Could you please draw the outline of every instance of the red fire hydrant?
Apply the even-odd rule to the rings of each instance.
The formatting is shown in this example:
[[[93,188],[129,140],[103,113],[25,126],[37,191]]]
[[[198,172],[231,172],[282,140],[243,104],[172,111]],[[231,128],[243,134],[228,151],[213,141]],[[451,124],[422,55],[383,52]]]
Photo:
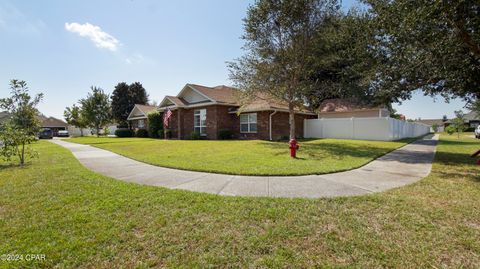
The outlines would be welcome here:
[[[300,147],[296,140],[297,139],[291,139],[289,142],[290,154],[292,158],[296,158],[296,152],[299,148]]]

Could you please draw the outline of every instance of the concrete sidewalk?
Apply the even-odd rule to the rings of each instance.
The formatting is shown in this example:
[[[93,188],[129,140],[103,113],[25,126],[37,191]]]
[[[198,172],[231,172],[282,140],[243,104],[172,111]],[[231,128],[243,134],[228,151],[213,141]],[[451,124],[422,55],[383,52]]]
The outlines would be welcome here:
[[[300,197],[311,198],[361,195],[382,191],[412,183],[421,179],[429,174],[435,153],[438,135],[423,138],[385,155],[360,168],[344,172],[320,175],[272,177],[262,176],[237,176],[178,170],[151,165],[130,159],[108,151],[90,146],[67,142],[63,140],[53,140],[52,142],[69,149],[78,160],[86,167],[95,172],[120,180],[141,184],[164,187],[174,189],[179,189],[223,195],[238,196]]]

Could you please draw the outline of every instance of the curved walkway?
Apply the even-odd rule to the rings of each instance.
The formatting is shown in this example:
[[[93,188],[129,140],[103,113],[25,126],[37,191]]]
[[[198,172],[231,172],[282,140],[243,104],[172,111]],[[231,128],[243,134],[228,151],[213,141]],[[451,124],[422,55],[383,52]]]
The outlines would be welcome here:
[[[142,184],[223,195],[238,196],[300,197],[311,198],[362,195],[386,190],[415,182],[428,175],[430,172],[438,138],[438,135],[425,137],[387,154],[375,160],[360,168],[344,172],[320,175],[296,176],[238,176],[179,170],[155,166],[130,159],[109,151],[85,145],[68,142],[64,140],[53,140],[52,142],[69,149],[78,160],[86,167],[98,173],[120,180]]]

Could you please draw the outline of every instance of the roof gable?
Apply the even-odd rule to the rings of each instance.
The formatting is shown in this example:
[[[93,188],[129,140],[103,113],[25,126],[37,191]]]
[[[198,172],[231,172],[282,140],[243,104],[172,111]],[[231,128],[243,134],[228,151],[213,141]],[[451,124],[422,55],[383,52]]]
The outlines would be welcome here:
[[[223,85],[212,87],[207,87],[199,85],[192,84],[188,84],[198,92],[207,97],[215,102],[219,103],[234,104],[238,104],[238,97],[240,93],[240,90],[230,87]]]
[[[159,107],[176,106],[185,106],[189,104],[183,99],[178,97],[172,96],[165,96],[163,100],[161,102],[159,106]]]
[[[175,103],[170,100],[169,96],[165,96],[163,100],[160,102],[159,107],[163,107],[175,105]]]
[[[177,96],[177,98],[181,98],[184,99],[187,103],[192,104],[208,101],[213,102],[215,102],[215,100],[209,97],[197,89],[198,88],[203,87],[203,86],[187,84]]]
[[[157,110],[157,107],[155,106],[144,105],[136,104],[132,110],[127,118],[127,120],[132,119],[130,118],[147,117],[148,113],[152,112]]]

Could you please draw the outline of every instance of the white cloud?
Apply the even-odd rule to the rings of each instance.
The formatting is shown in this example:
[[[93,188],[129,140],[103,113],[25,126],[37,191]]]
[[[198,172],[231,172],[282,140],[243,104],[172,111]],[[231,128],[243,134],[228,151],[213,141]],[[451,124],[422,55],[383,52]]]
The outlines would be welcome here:
[[[96,47],[100,48],[104,48],[112,51],[116,51],[121,43],[116,38],[109,34],[103,31],[99,26],[93,25],[89,23],[81,24],[74,22],[72,23],[65,23],[65,29],[70,32],[75,33],[83,37],[89,38],[95,45]]]
[[[145,57],[142,54],[138,53],[133,53],[132,55],[124,59],[127,64],[136,64],[141,63],[146,61]]]

